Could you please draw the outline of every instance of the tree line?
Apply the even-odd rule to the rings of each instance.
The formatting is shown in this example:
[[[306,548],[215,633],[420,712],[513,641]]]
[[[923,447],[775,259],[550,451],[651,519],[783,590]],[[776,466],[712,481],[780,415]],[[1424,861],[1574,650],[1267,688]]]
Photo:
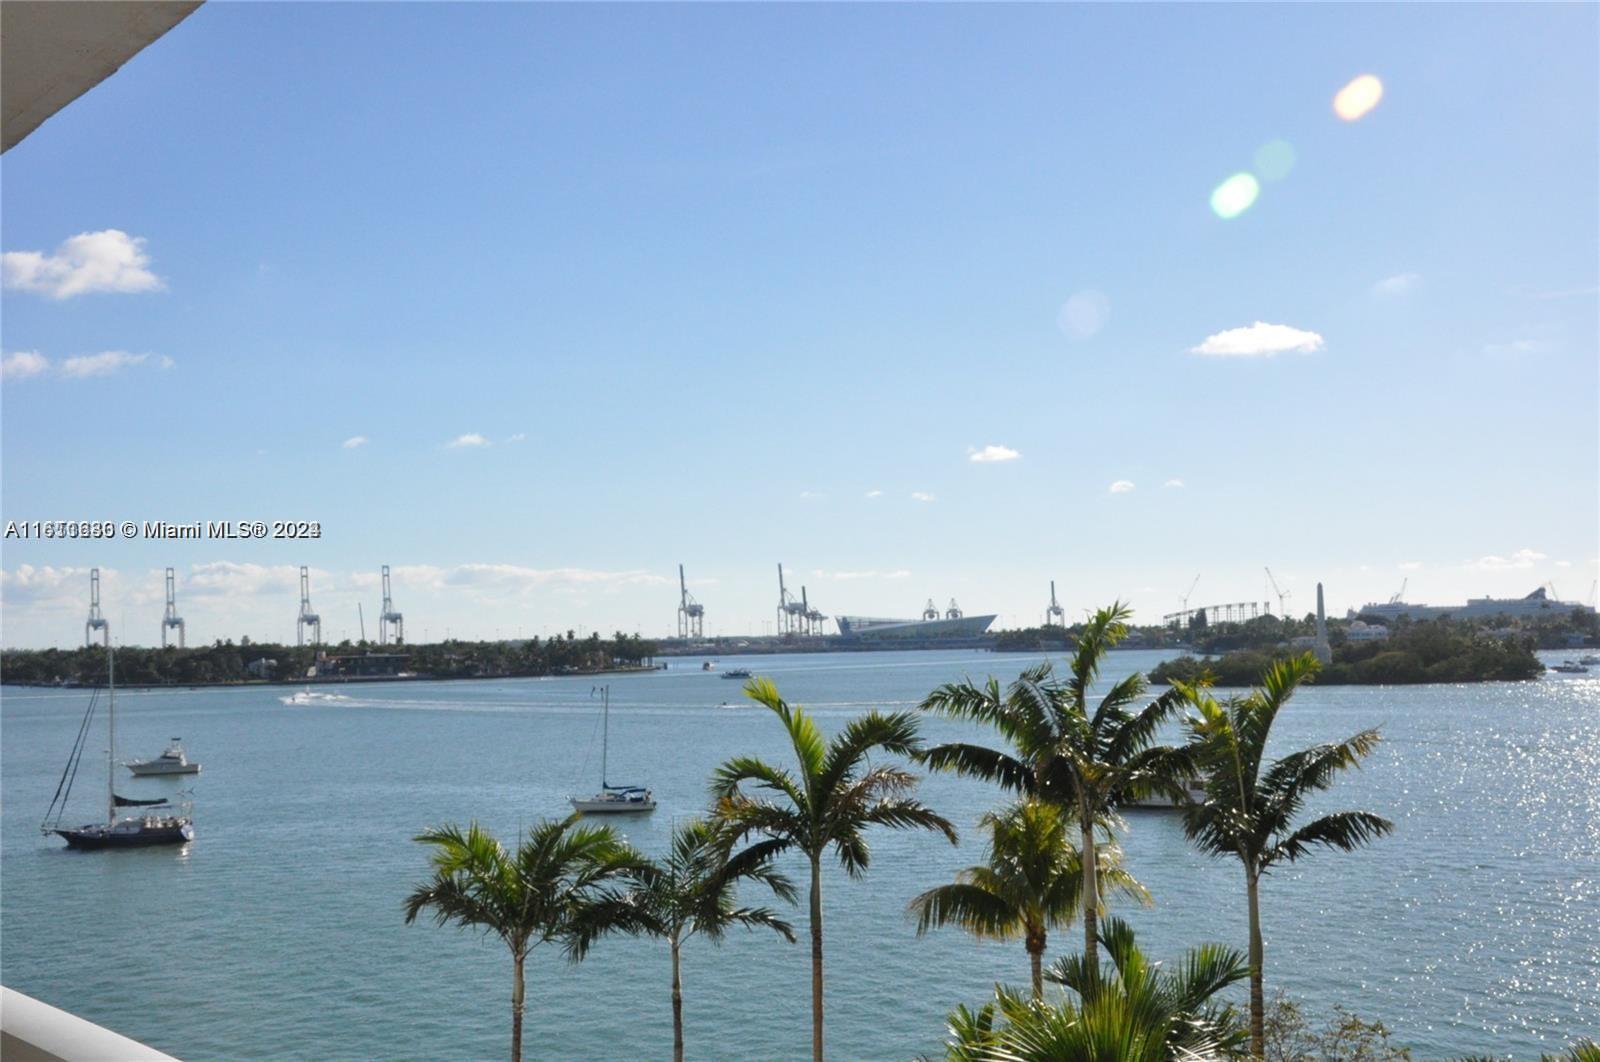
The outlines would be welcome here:
[[[917,767],[989,781],[1006,799],[979,823],[987,841],[984,860],[909,900],[918,934],[953,925],[981,937],[1021,942],[1028,987],[997,987],[993,1000],[950,1012],[944,1053],[951,1059],[1083,1059],[1264,1058],[1287,1027],[1268,1018],[1263,915],[1267,872],[1321,850],[1352,851],[1390,834],[1394,824],[1371,811],[1346,810],[1306,820],[1303,803],[1373,752],[1380,738],[1374,728],[1270,760],[1265,753],[1275,721],[1318,666],[1310,654],[1269,662],[1249,692],[1219,699],[1205,681],[1178,682],[1151,698],[1143,675],[1129,675],[1092,697],[1106,653],[1126,636],[1128,609],[1114,604],[1085,624],[1063,672],[1041,663],[1004,685],[996,678],[941,685],[914,711],[865,713],[826,738],[805,709],[788,703],[769,679],[753,678],[744,691],[786,731],[786,762],[736,755],[712,773],[705,813],[674,828],[668,851],[655,859],[633,849],[613,829],[573,818],[542,821],[511,851],[476,825],[437,827],[415,838],[430,850],[432,874],[407,897],[404,917],[483,928],[503,939],[513,958],[512,1059],[521,1059],[525,959],[539,945],[555,946],[576,962],[610,933],[655,936],[670,949],[674,1058],[685,1057],[680,948],[695,934],[713,942],[734,927],[764,928],[794,942],[796,929],[773,907],[741,905],[740,888],[757,888],[783,905],[805,898],[811,972],[813,1060],[824,1058],[825,1019],[823,862],[834,858],[854,882],[872,865],[866,834],[874,827],[925,830],[956,843],[955,825],[916,798]],[[1131,924],[1110,914],[1112,898],[1149,903],[1116,840],[1120,810],[1149,797],[1181,804],[1186,836],[1201,852],[1238,863],[1249,930],[1243,947],[1202,943],[1168,966],[1144,956]],[[918,732],[923,714],[980,724],[998,740],[925,745]],[[1082,948],[1046,964],[1052,933],[1082,921]],[[783,854],[803,856],[804,881],[795,882],[775,867]],[[1218,993],[1248,982],[1248,1004],[1242,1012]],[[1172,720],[1183,723],[1185,742],[1162,745],[1158,734]],[[1297,1011],[1290,1038],[1311,1042]],[[1370,1040],[1387,1031],[1355,1021],[1356,1031]],[[1331,1036],[1351,1035],[1348,1021]]]

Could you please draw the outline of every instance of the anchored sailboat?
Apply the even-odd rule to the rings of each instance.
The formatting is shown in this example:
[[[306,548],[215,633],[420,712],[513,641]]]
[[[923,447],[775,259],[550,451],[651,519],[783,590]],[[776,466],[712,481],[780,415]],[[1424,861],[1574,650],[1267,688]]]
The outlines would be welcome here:
[[[656,805],[650,789],[640,786],[613,786],[607,782],[607,757],[609,730],[609,685],[600,687],[603,699],[602,778],[602,789],[590,798],[571,797],[568,802],[579,812],[586,814],[648,813],[654,810]]]
[[[105,822],[69,828],[60,825],[88,737],[99,694],[98,689],[92,694],[71,753],[41,828],[44,835],[55,834],[65,839],[69,847],[82,849],[123,848],[186,843],[194,838],[192,819],[188,812],[167,799],[141,800],[122,797],[114,792],[116,741],[114,687],[114,654],[107,635],[108,680],[106,690],[106,713],[108,728],[107,774],[107,816]],[[135,815],[119,817],[119,808],[146,808]]]

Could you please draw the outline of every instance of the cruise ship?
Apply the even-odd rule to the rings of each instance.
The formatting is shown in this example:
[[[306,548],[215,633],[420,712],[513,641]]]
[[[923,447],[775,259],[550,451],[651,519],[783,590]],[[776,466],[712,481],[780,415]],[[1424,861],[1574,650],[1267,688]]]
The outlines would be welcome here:
[[[996,618],[997,614],[966,616],[953,601],[942,615],[930,599],[921,619],[901,619],[842,616],[836,618],[841,638],[866,641],[924,641],[938,639],[977,638],[984,634]]]
[[[1388,620],[1406,616],[1414,620],[1442,618],[1465,619],[1505,616],[1516,618],[1566,615],[1575,610],[1594,611],[1592,606],[1574,602],[1561,602],[1547,595],[1545,587],[1541,587],[1521,598],[1471,598],[1462,606],[1439,606],[1417,605],[1395,600],[1383,603],[1368,603],[1351,616],[1373,616]]]

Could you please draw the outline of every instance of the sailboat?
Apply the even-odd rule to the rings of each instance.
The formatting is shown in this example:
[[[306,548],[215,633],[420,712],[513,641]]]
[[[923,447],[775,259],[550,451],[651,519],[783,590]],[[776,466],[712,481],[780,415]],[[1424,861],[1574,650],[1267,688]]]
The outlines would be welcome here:
[[[61,827],[61,822],[88,737],[99,694],[98,689],[92,695],[62,777],[40,830],[47,836],[53,833],[65,839],[69,847],[83,849],[124,848],[186,843],[195,837],[191,815],[167,799],[141,800],[122,797],[114,792],[116,739],[114,689],[114,654],[107,634],[108,681],[106,688],[106,714],[108,725],[107,777],[107,814],[104,823],[92,823],[76,828]],[[123,808],[139,808],[144,810],[126,816],[118,814]]]
[[[570,797],[569,802],[576,811],[585,814],[647,813],[655,810],[656,804],[650,789],[639,786],[625,785],[613,786],[607,782],[607,757],[609,730],[609,685],[600,687],[603,699],[602,786],[600,791],[588,798]]]

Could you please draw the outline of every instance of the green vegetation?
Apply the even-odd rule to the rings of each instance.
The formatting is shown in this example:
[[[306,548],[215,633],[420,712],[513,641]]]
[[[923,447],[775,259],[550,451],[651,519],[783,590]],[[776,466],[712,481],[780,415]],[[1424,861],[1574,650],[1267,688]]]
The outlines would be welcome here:
[[[1069,925],[1082,909],[1083,877],[1080,856],[1068,835],[1073,820],[1057,806],[1027,799],[985,816],[980,825],[990,833],[987,863],[959,871],[955,883],[936,887],[913,898],[908,907],[917,918],[917,934],[954,923],[981,938],[1009,940],[1021,937],[1030,960],[1033,995],[1037,1000],[1043,996],[1043,958],[1049,929]],[[1148,893],[1120,865],[1120,851],[1108,845],[1099,850],[1101,881],[1148,903]]]
[[[1401,684],[1530,680],[1545,670],[1534,653],[1533,639],[1525,637],[1504,638],[1481,629],[1440,620],[1396,626],[1386,639],[1357,642],[1345,641],[1333,643],[1334,661],[1319,672],[1315,680],[1318,685],[1365,684]],[[1286,648],[1235,651],[1215,660],[1202,660],[1188,655],[1160,663],[1150,674],[1156,684],[1195,683],[1209,671],[1214,685],[1228,687],[1248,686],[1274,662],[1291,657]]]
[[[695,933],[717,944],[730,927],[770,928],[793,944],[795,937],[792,926],[767,908],[737,907],[734,893],[741,882],[761,883],[786,902],[794,903],[797,895],[789,879],[771,868],[772,852],[746,852],[742,858],[730,859],[725,831],[707,819],[695,818],[674,827],[668,855],[663,860],[643,862],[629,873],[634,886],[616,920],[629,923],[639,932],[669,941],[671,953],[671,985],[675,1062],[684,1059],[683,1003],[680,954],[682,944]],[[595,929],[604,929],[614,920],[601,918],[593,923]]]
[[[996,782],[1001,788],[1053,804],[1073,817],[1081,833],[1085,955],[1091,971],[1098,969],[1097,930],[1103,907],[1097,883],[1097,829],[1124,800],[1154,791],[1176,792],[1191,763],[1185,750],[1155,745],[1155,734],[1180,704],[1179,691],[1168,691],[1139,711],[1132,708],[1145,692],[1146,682],[1138,673],[1122,679],[1091,710],[1087,696],[1107,652],[1126,636],[1129,608],[1119,603],[1097,612],[1080,634],[1066,683],[1057,680],[1049,663],[1028,669],[1003,693],[993,677],[982,688],[969,681],[940,687],[922,703],[923,710],[992,727],[1011,745],[1014,755],[966,743],[943,744],[920,756],[929,767]]]
[[[1092,969],[1081,954],[1059,960],[1047,976],[1077,996],[1053,1004],[997,986],[995,1001],[974,1012],[962,1005],[949,1017],[946,1056],[952,1062],[1159,1062],[1170,1059],[1237,1057],[1246,1034],[1232,1006],[1213,1002],[1215,994],[1247,976],[1242,954],[1212,943],[1190,951],[1170,971],[1146,958],[1137,947],[1133,930],[1118,919],[1107,919],[1101,933],[1111,962],[1105,969]]]
[[[952,823],[907,795],[915,786],[917,777],[895,765],[870,763],[869,755],[877,749],[896,756],[912,756],[920,750],[915,713],[868,713],[847,723],[831,740],[825,741],[813,719],[798,707],[790,708],[769,679],[754,678],[744,687],[746,695],[771,710],[786,728],[799,774],[752,757],[735,757],[714,772],[711,788],[716,815],[736,842],[757,834],[763,838],[738,858],[763,859],[791,849],[805,854],[810,864],[809,906],[812,972],[812,1042],[814,1062],[824,1058],[823,941],[821,862],[830,846],[850,878],[860,878],[868,868],[871,854],[863,832],[868,825],[938,830],[955,845],[957,836]],[[780,799],[749,795],[742,787],[746,784]]]
[[[369,653],[406,655],[404,669],[422,677],[445,678],[534,676],[594,671],[639,665],[657,654],[655,642],[621,632],[606,640],[595,633],[581,640],[571,631],[547,640],[476,642],[450,641],[441,643],[393,646],[346,642],[319,647],[224,641],[208,646],[182,649],[118,646],[116,656],[118,685],[199,685],[264,681],[249,668],[261,659],[272,662],[265,673],[280,681],[302,681],[313,667],[325,672],[327,665],[319,666],[318,652],[330,657],[358,657]],[[11,650],[0,654],[0,674],[7,683],[50,685],[103,685],[106,680],[106,654],[101,646],[75,649]]]
[[[1254,1057],[1265,1052],[1263,975],[1264,947],[1260,923],[1259,888],[1262,877],[1277,863],[1295,861],[1319,846],[1351,851],[1393,831],[1393,823],[1367,811],[1330,813],[1296,829],[1293,820],[1311,793],[1328,789],[1340,771],[1355,766],[1378,745],[1377,730],[1365,730],[1344,741],[1316,746],[1265,764],[1264,755],[1273,724],[1301,683],[1318,669],[1315,659],[1308,654],[1272,664],[1262,676],[1262,685],[1243,697],[1219,703],[1202,687],[1178,686],[1198,715],[1188,721],[1205,781],[1206,801],[1186,810],[1185,833],[1203,853],[1238,858],[1245,872],[1249,927],[1251,1047]]]
[[[589,943],[600,933],[624,925],[616,915],[621,899],[616,890],[640,863],[639,855],[608,827],[577,826],[575,816],[562,821],[541,820],[512,854],[474,822],[464,831],[450,824],[425,831],[414,840],[432,846],[433,879],[417,886],[405,902],[405,922],[409,924],[425,911],[431,911],[437,924],[479,929],[497,936],[511,949],[513,965],[511,1062],[520,1062],[524,1000],[524,962],[531,948],[547,943],[560,943],[574,961],[581,959]]]
[[[1412,1057],[1409,1049],[1391,1044],[1389,1030],[1380,1022],[1367,1022],[1336,1003],[1333,1016],[1319,1027],[1315,1026],[1298,1003],[1279,993],[1270,1004],[1265,1019],[1265,1062],[1345,1062],[1350,1059],[1368,1062],[1404,1062]]]

